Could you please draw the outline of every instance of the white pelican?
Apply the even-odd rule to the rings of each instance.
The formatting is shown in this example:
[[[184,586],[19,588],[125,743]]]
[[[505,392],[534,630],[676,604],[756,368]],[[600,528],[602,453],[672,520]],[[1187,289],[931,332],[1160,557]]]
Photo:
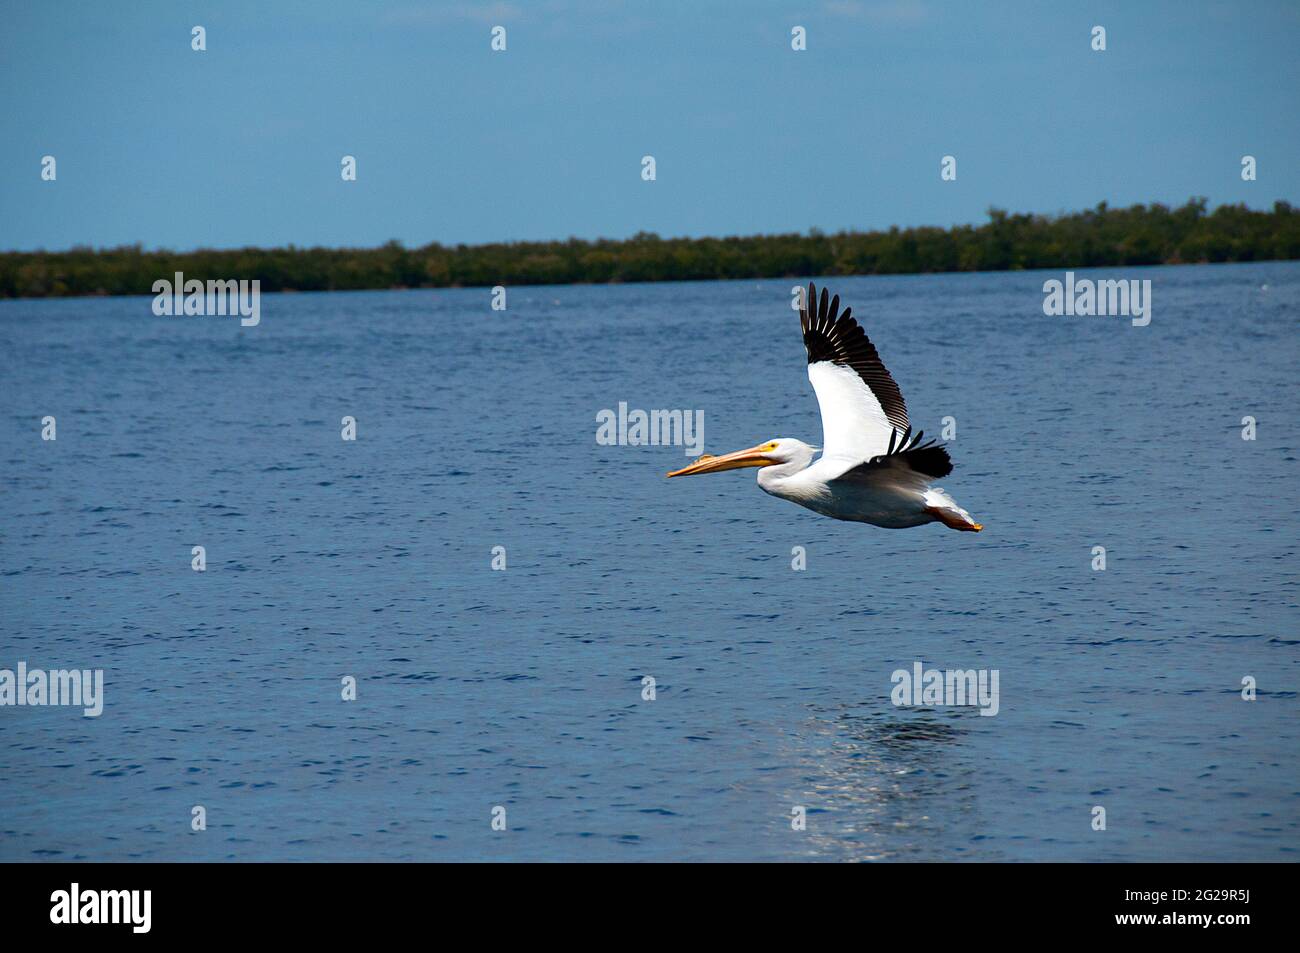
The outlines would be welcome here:
[[[840,315],[838,295],[829,300],[824,288],[818,302],[815,285],[810,284],[800,317],[808,360],[808,373],[820,406],[824,437],[821,457],[813,461],[817,449],[797,439],[781,438],[721,456],[704,455],[683,469],[666,474],[671,477],[758,466],[757,483],[762,490],[836,519],[864,522],[887,528],[905,528],[937,521],[954,530],[978,532],[983,528],[942,489],[930,484],[953,471],[947,449],[932,442],[921,444],[922,433],[912,434],[903,397],[876,350],[847,307]]]

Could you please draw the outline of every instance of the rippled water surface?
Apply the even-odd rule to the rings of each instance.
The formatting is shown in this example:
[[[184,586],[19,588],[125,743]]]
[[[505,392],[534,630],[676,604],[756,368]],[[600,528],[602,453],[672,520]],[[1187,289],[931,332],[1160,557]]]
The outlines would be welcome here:
[[[901,384],[914,424],[936,434],[955,417],[954,472],[942,484],[987,527],[977,536],[930,526],[897,532],[824,519],[757,490],[753,470],[665,481],[688,458],[681,447],[598,446],[595,414],[615,407],[703,409],[706,451],[722,452],[781,435],[821,442],[788,281],[510,289],[507,312],[491,312],[487,289],[263,296],[258,328],[225,317],[155,318],[148,298],[0,302],[3,480],[0,490],[0,668],[103,668],[107,701],[97,720],[68,708],[0,708],[0,859],[754,859],[905,860],[1296,859],[1300,815],[1296,575],[1298,265],[1262,264],[1127,270],[1153,282],[1153,321],[1043,316],[1042,273],[833,279]],[[999,670],[1000,710],[894,707],[890,674],[919,660],[928,667]],[[207,572],[190,570],[192,546],[206,546]],[[357,418],[357,442],[340,440],[342,416]],[[341,701],[340,679],[356,676],[358,700]],[[39,439],[43,416],[57,417],[57,441]],[[206,807],[208,830],[190,831],[193,806]],[[495,805],[506,807],[508,831],[490,829]],[[1242,677],[1258,681],[1258,701],[1241,699]],[[807,830],[791,830],[792,807],[806,807]],[[507,571],[490,569],[494,546],[506,547]],[[1107,548],[1106,571],[1091,570],[1093,546]],[[1091,830],[1093,806],[1106,807],[1107,830]],[[1246,415],[1258,418],[1258,440],[1240,437]],[[807,571],[791,570],[794,546],[806,547]],[[657,680],[657,699],[641,699],[645,675]]]

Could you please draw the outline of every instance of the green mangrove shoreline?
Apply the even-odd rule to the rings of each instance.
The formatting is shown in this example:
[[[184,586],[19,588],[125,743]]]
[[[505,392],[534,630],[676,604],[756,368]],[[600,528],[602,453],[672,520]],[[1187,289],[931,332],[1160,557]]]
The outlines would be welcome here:
[[[902,274],[1300,259],[1300,212],[1280,200],[1268,211],[1227,204],[1208,212],[1206,199],[1197,198],[1178,208],[1155,204],[1110,209],[1106,204],[1082,212],[1049,216],[990,210],[988,222],[978,226],[893,228],[886,231],[792,234],[715,238],[664,238],[644,232],[624,240],[579,240],[444,246],[436,243],[409,250],[395,241],[376,248],[247,248],[227,250],[145,251],[139,245],[104,249],[74,248],[64,251],[0,252],[0,298],[154,294],[153,283],[182,271],[187,278],[260,280],[262,292],[775,278],[821,275]]]

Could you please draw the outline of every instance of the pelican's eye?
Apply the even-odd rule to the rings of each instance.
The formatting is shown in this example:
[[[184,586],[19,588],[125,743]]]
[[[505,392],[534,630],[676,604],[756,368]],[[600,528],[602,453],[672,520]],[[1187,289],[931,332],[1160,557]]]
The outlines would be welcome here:
[[[767,444],[762,448],[762,452],[767,453],[776,450],[778,446],[778,442],[772,441]]]

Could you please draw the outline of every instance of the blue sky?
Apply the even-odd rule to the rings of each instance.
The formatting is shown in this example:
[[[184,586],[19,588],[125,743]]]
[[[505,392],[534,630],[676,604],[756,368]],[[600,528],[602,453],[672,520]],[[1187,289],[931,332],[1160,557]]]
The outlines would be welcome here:
[[[990,206],[1037,213],[1207,196],[1211,203],[1300,201],[1300,4],[1239,2],[995,3],[882,0],[618,3],[613,0],[469,2],[55,2],[0,0],[0,250],[139,243],[149,248],[456,242],[632,235],[713,235],[981,222]],[[338,173],[345,153],[358,157],[358,180],[345,184]],[[508,51],[492,53],[489,32],[495,23],[507,27]],[[40,161],[46,153],[57,157],[57,182],[41,182]],[[1258,181],[1239,178],[1243,154],[1257,156]],[[640,159],[655,155],[658,181],[641,181]],[[940,181],[944,154],[957,157],[957,181]],[[791,51],[790,29],[807,27],[808,50]],[[207,52],[190,50],[190,29],[207,29]],[[1107,51],[1090,50],[1090,29],[1107,28]]]

